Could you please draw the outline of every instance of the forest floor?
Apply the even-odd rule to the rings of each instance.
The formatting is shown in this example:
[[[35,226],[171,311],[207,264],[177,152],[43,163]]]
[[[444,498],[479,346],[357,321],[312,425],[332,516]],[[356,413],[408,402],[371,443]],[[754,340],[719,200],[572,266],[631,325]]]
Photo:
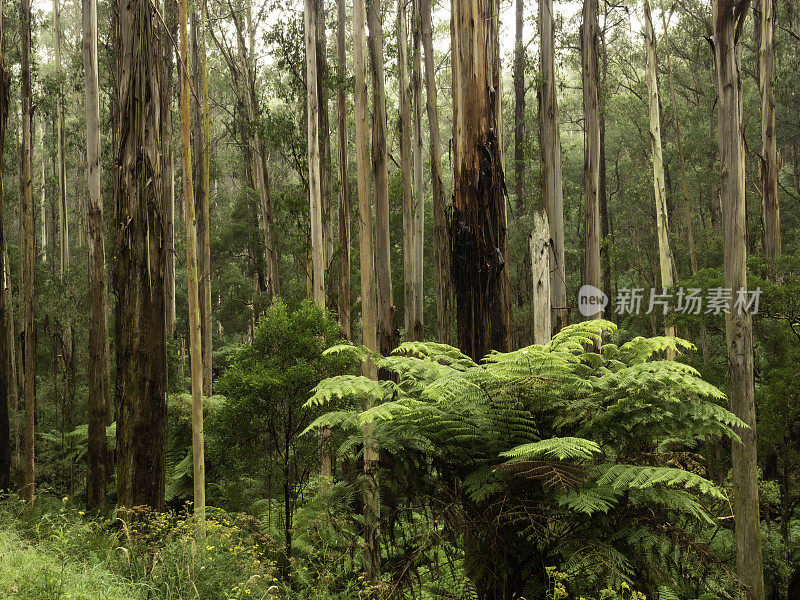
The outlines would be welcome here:
[[[40,600],[132,600],[142,597],[131,584],[92,561],[80,562],[72,558],[61,555],[57,549],[47,544],[32,544],[24,540],[12,529],[0,529],[0,596],[13,599]]]

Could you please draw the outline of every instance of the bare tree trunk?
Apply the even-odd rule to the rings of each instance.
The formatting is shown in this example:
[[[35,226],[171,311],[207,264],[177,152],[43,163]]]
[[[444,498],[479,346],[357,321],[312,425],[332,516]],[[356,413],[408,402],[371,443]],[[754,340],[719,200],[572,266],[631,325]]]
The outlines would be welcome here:
[[[422,116],[423,110],[422,89],[421,42],[421,18],[419,0],[414,0],[412,22],[412,85],[414,130],[413,151],[414,198],[413,203],[414,257],[413,275],[414,279],[414,320],[412,324],[411,339],[422,341],[425,337],[424,324],[424,225],[425,209],[423,179],[423,165]]]
[[[432,30],[431,0],[420,0],[422,36],[425,55],[425,77],[427,100],[427,112],[430,134],[431,173],[433,200],[434,238],[434,252],[438,337],[440,342],[448,344],[452,343],[453,314],[452,309],[452,296],[453,290],[451,270],[450,248],[442,174],[441,158],[442,154],[437,102],[436,71]]]
[[[29,503],[33,501],[35,484],[34,465],[34,438],[36,391],[35,370],[36,348],[34,310],[34,279],[35,237],[33,211],[32,166],[33,160],[31,127],[32,113],[31,74],[30,65],[32,17],[29,0],[20,0],[20,26],[22,42],[21,70],[22,138],[21,208],[20,212],[24,243],[22,288],[23,292],[24,353],[25,433],[25,458],[23,498]]]
[[[57,127],[56,141],[57,153],[57,178],[59,226],[60,270],[60,276],[63,281],[65,271],[69,266],[69,230],[66,197],[66,175],[64,149],[65,144],[64,101],[63,86],[61,82],[61,41],[60,6],[59,0],[53,0],[53,31],[55,51],[56,75],[58,82],[57,95],[56,99],[57,115],[56,123]]]
[[[41,193],[40,200],[41,236],[40,245],[42,256],[42,262],[47,263],[48,256],[47,247],[47,241],[48,239],[46,221],[46,190],[47,186],[46,171],[46,160],[41,160]],[[44,156],[44,134],[45,128],[43,122],[40,126],[41,155]]]
[[[676,131],[676,138],[680,167],[683,199],[686,213],[686,227],[692,275],[696,275],[698,269],[693,229],[693,222],[691,204],[689,198],[680,122],[678,118],[676,96],[672,72],[671,57],[669,47],[668,24],[666,14],[662,7],[662,21],[664,33],[664,45],[667,62],[667,69],[673,117]],[[705,324],[702,324],[703,338],[705,338]]]
[[[212,336],[210,279],[211,275],[210,254],[210,234],[209,211],[210,195],[208,121],[208,110],[205,38],[205,5],[201,2],[201,15],[198,23],[197,12],[191,12],[192,38],[193,88],[198,96],[197,101],[192,103],[194,110],[192,114],[194,169],[193,174],[195,205],[196,232],[198,244],[197,255],[203,382],[203,396],[210,396],[212,392],[212,355],[213,349]]]
[[[669,236],[669,225],[663,159],[660,119],[660,97],[658,87],[656,44],[655,34],[652,23],[649,0],[644,0],[645,31],[646,49],[646,79],[647,85],[651,150],[652,154],[654,191],[656,206],[656,220],[661,284],[663,288],[670,288],[674,285],[673,274],[673,259]],[[676,336],[676,330],[674,325],[666,325],[665,332],[667,336]],[[667,358],[674,358],[674,352],[667,352]]]
[[[9,413],[13,373],[10,343],[13,343],[13,337],[8,335],[14,315],[7,304],[8,298],[6,291],[6,247],[3,215],[4,193],[4,173],[2,156],[0,156],[0,493],[11,492],[11,446]],[[3,4],[0,0],[0,149],[4,148],[9,109],[10,77],[5,65],[5,45],[3,13]]]
[[[453,66],[453,152],[455,190],[450,231],[452,259],[452,272],[455,288],[459,327],[458,341],[461,349],[475,359],[481,359],[490,349],[509,350],[508,309],[503,285],[505,269],[506,225],[504,178],[498,117],[499,91],[499,59],[496,55],[495,38],[495,17],[500,5],[494,0],[480,0],[467,5],[454,0],[451,4],[451,30]]]
[[[414,171],[415,166],[412,161],[412,134],[410,86],[407,47],[408,43],[407,22],[407,0],[397,0],[397,19],[399,91],[400,166],[402,181],[403,253],[404,311],[405,336],[407,340],[413,340],[416,317],[415,287],[417,282],[415,277],[416,253],[414,218]]]
[[[197,214],[194,199],[192,164],[190,110],[190,78],[188,70],[188,20],[186,0],[178,0],[180,40],[180,109],[183,193],[186,234],[190,346],[191,366],[192,419],[192,437],[194,512],[199,518],[199,528],[202,533],[205,517],[205,474],[203,418],[203,366],[197,257],[197,237],[196,224]],[[192,43],[196,49],[196,37]]]
[[[514,93],[515,97],[514,110],[514,157],[515,179],[515,193],[516,207],[518,215],[522,215],[524,211],[524,186],[525,172],[524,149],[525,121],[525,77],[524,73],[525,61],[525,49],[523,45],[524,17],[524,0],[516,0],[515,19],[514,81]]]
[[[602,289],[600,250],[601,243],[599,190],[600,176],[600,133],[598,91],[597,41],[598,29],[597,0],[584,0],[581,30],[581,46],[583,93],[583,102],[585,121],[585,152],[584,175],[585,223],[586,224],[585,239],[584,283]],[[600,318],[603,311],[599,311],[589,318]]]
[[[312,289],[314,302],[324,309],[326,305],[325,280],[326,262],[326,243],[324,231],[321,180],[321,166],[319,128],[319,104],[317,47],[316,38],[318,30],[317,25],[319,4],[314,0],[305,0],[305,32],[308,141],[308,160],[311,233],[312,273]],[[330,451],[330,431],[325,427],[320,433],[321,476],[326,477],[332,476],[332,463]]]
[[[391,274],[388,187],[388,164],[386,134],[387,126],[383,40],[381,4],[380,0],[368,0],[367,9],[368,36],[373,97],[372,142],[372,160],[375,182],[375,224],[377,292],[378,296],[378,318],[377,325],[380,354],[387,355],[397,346],[398,334],[396,320],[396,310],[393,299]]]
[[[351,264],[350,255],[350,222],[351,200],[348,173],[348,133],[346,87],[347,60],[346,53],[346,13],[345,0],[337,0],[337,78],[338,82],[337,99],[338,129],[337,127],[339,180],[340,184],[339,199],[339,226],[338,233],[339,241],[338,310],[340,327],[346,339],[351,339],[351,296],[350,273]]]
[[[530,250],[532,262],[533,292],[532,302],[534,313],[534,344],[546,344],[551,338],[552,329],[551,320],[550,268],[551,236],[546,214],[537,210],[534,214],[534,222],[533,231],[530,238]]]
[[[543,202],[547,215],[552,243],[550,245],[550,270],[551,318],[552,334],[556,333],[568,323],[564,261],[565,260],[561,152],[561,146],[555,76],[555,44],[553,6],[552,0],[540,0],[539,7],[541,88],[539,92],[539,114],[540,146],[542,154],[542,192]]]
[[[100,128],[97,41],[97,0],[82,0],[83,59],[85,79],[86,134],[88,174],[89,279],[89,301],[90,315],[89,346],[89,420],[87,466],[87,504],[89,508],[103,508],[106,501],[106,467],[108,460],[105,428],[110,421],[110,405],[111,399],[108,332],[107,324],[108,305],[105,268],[103,202],[101,192]]]
[[[162,73],[161,34],[154,5],[146,0],[131,0],[125,3],[118,2],[115,35],[118,96],[115,189],[116,262],[115,278],[117,298],[116,329],[117,484],[119,505],[127,507],[145,505],[163,511],[166,458],[167,409],[166,404],[166,334],[164,277],[167,255],[161,109]]]
[[[162,110],[164,169],[164,204],[166,212],[167,258],[165,274],[165,303],[167,332],[174,337],[176,325],[175,268],[176,255],[175,250],[175,187],[172,109],[172,88],[175,52],[174,46],[172,42],[163,44],[163,89],[161,94]],[[164,16],[168,40],[177,40],[177,7],[176,0],[164,0]]]
[[[316,0],[305,0],[305,35],[307,87],[308,158],[312,261],[313,269],[312,288],[314,301],[321,307],[325,308],[325,255],[321,199],[320,148],[319,135],[318,76],[316,55],[317,5]]]
[[[336,305],[336,295],[335,274],[332,269],[334,256],[333,243],[332,162],[331,158],[330,125],[328,106],[328,79],[327,40],[325,4],[324,0],[313,0],[317,3],[316,12],[316,55],[319,135],[320,157],[320,187],[324,260],[325,275],[327,284],[326,291],[326,305],[328,309],[334,310]]]
[[[768,258],[773,261],[781,255],[782,249],[780,206],[778,193],[779,171],[775,125],[775,102],[774,93],[775,63],[775,50],[774,35],[775,27],[774,12],[775,0],[760,0],[761,8],[761,44],[759,50],[759,84],[761,96],[761,119],[762,147],[760,168],[762,183],[762,214],[764,229],[765,252]]]
[[[366,40],[364,0],[353,0],[353,43],[355,119],[360,263],[363,344],[370,350],[377,351],[377,327],[376,284],[374,257],[372,201],[369,183],[368,102],[365,51]],[[380,542],[380,498],[378,480],[378,448],[372,437],[372,425],[364,425],[364,521],[365,567],[367,579],[374,583],[380,576],[381,565]],[[377,373],[374,363],[367,360],[364,364],[364,375],[376,379]]]
[[[732,0],[714,0],[714,45],[717,74],[718,116],[721,192],[723,206],[725,287],[736,292],[747,289],[745,223],[745,152],[743,134],[743,103],[741,87],[739,36],[747,13]],[[726,332],[729,367],[731,410],[750,427],[737,431],[742,441],[732,443],[732,469],[738,578],[749,590],[754,600],[765,600],[757,478],[756,416],[754,399],[752,315],[747,311],[734,308],[726,317]]]

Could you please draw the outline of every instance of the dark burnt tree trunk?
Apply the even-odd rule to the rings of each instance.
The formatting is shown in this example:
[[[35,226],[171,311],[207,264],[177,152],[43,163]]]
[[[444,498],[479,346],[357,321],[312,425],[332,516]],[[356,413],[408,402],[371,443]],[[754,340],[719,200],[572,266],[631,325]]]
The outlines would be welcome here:
[[[115,36],[118,95],[118,143],[115,160],[116,291],[117,295],[116,328],[116,385],[118,502],[121,507],[145,505],[163,511],[167,431],[165,305],[164,285],[168,246],[163,189],[161,77],[162,71],[161,32],[154,6],[146,0],[118,2]]]
[[[453,69],[453,137],[454,197],[450,223],[451,267],[457,306],[458,344],[463,351],[475,359],[483,357],[490,349],[509,350],[508,305],[504,296],[503,281],[507,276],[505,260],[506,236],[506,194],[499,133],[500,76],[496,45],[496,15],[499,9],[498,0],[479,0],[468,4],[453,0],[451,22]]]

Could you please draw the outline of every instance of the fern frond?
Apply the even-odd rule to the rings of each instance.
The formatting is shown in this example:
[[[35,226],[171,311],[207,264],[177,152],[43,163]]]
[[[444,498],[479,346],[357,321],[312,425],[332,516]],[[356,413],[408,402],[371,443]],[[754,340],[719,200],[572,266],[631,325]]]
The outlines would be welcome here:
[[[575,437],[556,437],[521,445],[500,454],[501,457],[514,459],[518,458],[529,459],[544,457],[561,460],[588,460],[601,453],[600,445],[593,441]]]

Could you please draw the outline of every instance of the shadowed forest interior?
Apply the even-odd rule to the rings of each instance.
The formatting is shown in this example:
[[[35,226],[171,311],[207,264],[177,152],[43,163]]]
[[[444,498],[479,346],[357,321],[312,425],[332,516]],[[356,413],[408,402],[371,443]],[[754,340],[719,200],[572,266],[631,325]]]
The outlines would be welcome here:
[[[800,598],[800,155],[800,4],[786,0],[0,0],[0,596],[23,599],[560,600],[790,600]]]

